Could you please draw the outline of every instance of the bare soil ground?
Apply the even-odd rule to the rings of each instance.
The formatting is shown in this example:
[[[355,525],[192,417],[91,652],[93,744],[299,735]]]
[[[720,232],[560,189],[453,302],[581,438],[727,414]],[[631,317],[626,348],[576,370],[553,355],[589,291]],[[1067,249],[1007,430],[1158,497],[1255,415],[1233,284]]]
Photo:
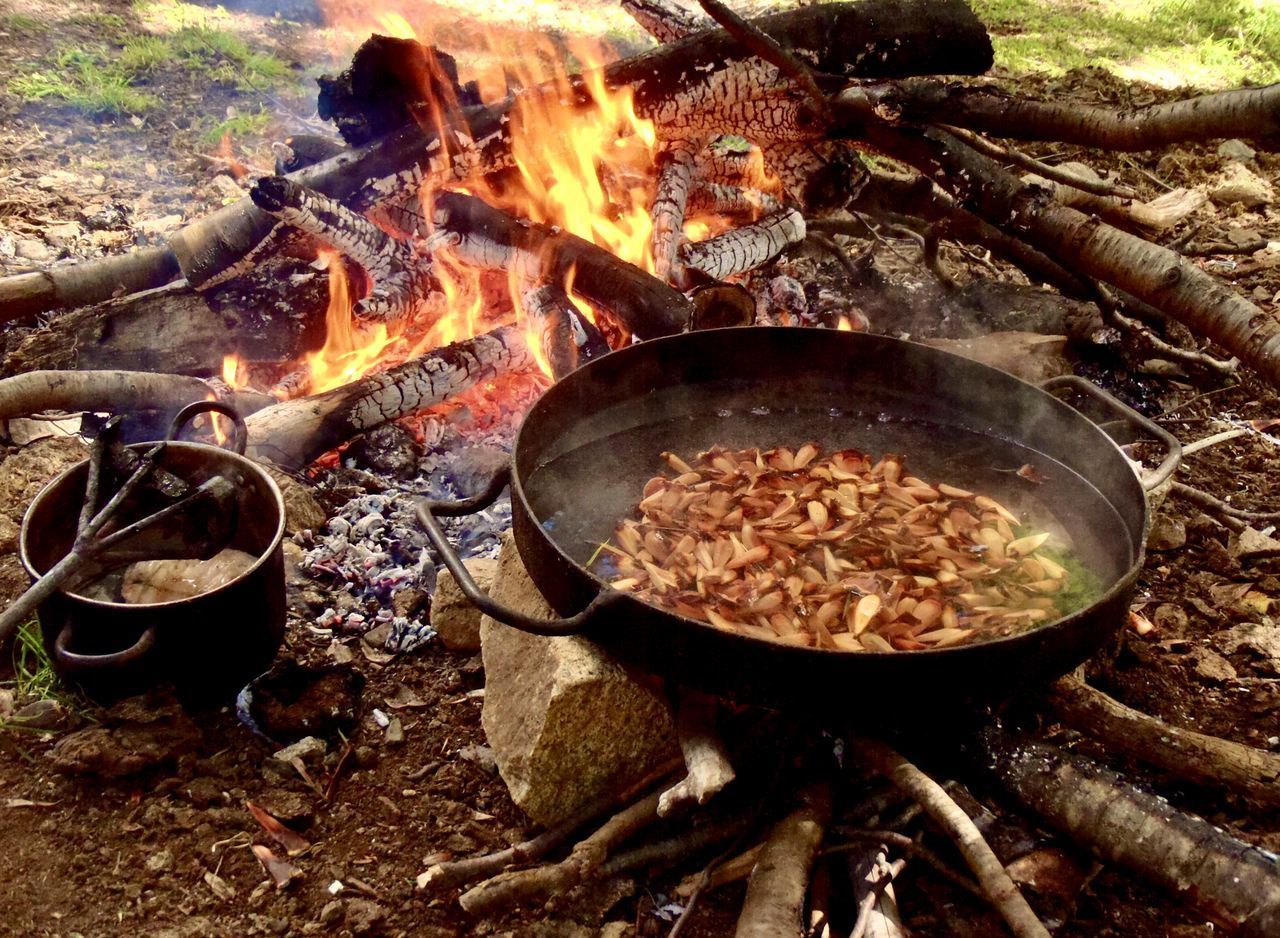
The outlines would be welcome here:
[[[225,708],[163,722],[173,750],[153,768],[119,780],[57,772],[49,752],[57,741],[78,726],[115,724],[121,715],[76,703],[51,713],[49,731],[0,731],[0,837],[7,858],[0,882],[0,935],[178,938],[268,935],[595,935],[599,928],[536,912],[501,924],[469,922],[452,898],[416,895],[413,881],[432,857],[497,850],[528,835],[529,823],[512,804],[488,756],[479,722],[484,674],[478,657],[451,653],[436,645],[393,659],[356,637],[332,644],[308,628],[315,611],[302,593],[326,588],[295,570],[291,574],[291,615],[282,658],[317,664],[347,661],[366,678],[355,729],[345,740],[331,733],[326,753],[307,764],[307,777],[280,761]],[[237,113],[257,112],[262,94],[189,68],[155,69],[150,88],[163,102],[139,124],[126,116],[93,118],[56,103],[27,101],[0,89],[0,273],[141,245],[240,192],[207,131]],[[1272,750],[1280,748],[1280,658],[1229,645],[1229,629],[1252,621],[1275,631],[1280,599],[1280,559],[1243,564],[1232,555],[1227,530],[1186,503],[1171,498],[1160,511],[1167,539],[1153,546],[1138,586],[1143,612],[1158,628],[1142,637],[1128,630],[1094,668],[1097,683],[1124,701],[1174,723]],[[1116,344],[1076,347],[1083,369],[1190,441],[1248,421],[1280,418],[1280,395],[1249,377],[1224,389],[1205,378],[1152,373],[1149,354]],[[1105,867],[1086,886],[1060,935],[1199,936],[1215,931],[1172,899]],[[62,45],[102,40],[100,13],[120,16],[135,30],[136,7],[116,2],[16,6],[4,0],[0,12],[37,19],[0,19],[0,86]],[[1178,479],[1250,510],[1280,510],[1276,430],[1253,431],[1187,458]],[[1280,822],[1214,793],[1183,788],[1048,724],[1044,731],[1126,770],[1132,778],[1254,843],[1280,850]],[[970,900],[949,901],[930,875],[908,872],[897,892],[909,925],[920,935],[993,934],[994,922]],[[1204,185],[1224,164],[1211,146],[1116,158],[1108,166],[1150,199],[1168,186]],[[227,14],[256,47],[287,61],[300,77],[326,54],[310,26],[244,13]],[[302,833],[314,846],[294,861],[301,875],[284,890],[272,886],[250,845],[269,842],[244,805],[258,804]],[[1091,71],[1057,79],[1017,79],[1022,92],[1130,105],[1170,95]],[[1280,294],[1280,251],[1209,257],[1202,262],[1273,314]],[[1197,225],[1197,240],[1222,240],[1234,229],[1280,241],[1280,212],[1204,208],[1169,237]],[[673,882],[669,876],[647,882],[608,916],[640,936],[666,933],[653,909]],[[234,157],[264,171],[270,165],[269,141],[306,127],[273,104],[268,122],[234,139]],[[731,925],[741,886],[713,894],[687,934],[724,935]],[[993,275],[985,259],[948,249],[945,258],[961,279]],[[3,514],[17,518],[41,479],[7,490]],[[312,114],[300,84],[277,95],[298,116]],[[11,553],[3,559],[5,600],[23,585]],[[1280,158],[1263,154],[1254,166],[1260,175],[1280,183]],[[45,478],[76,454],[49,442]],[[374,707],[400,719],[402,741],[375,723]],[[920,276],[889,259],[883,267],[890,281]],[[0,525],[0,551],[13,551],[12,526]],[[1243,601],[1246,584],[1259,595]]]

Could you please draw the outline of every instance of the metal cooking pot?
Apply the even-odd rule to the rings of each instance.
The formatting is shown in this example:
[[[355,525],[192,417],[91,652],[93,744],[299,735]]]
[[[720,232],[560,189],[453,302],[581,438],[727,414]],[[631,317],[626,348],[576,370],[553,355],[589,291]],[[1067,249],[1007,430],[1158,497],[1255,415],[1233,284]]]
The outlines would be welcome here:
[[[814,329],[749,327],[698,332],[636,344],[594,361],[557,382],[532,408],[517,433],[510,468],[479,496],[460,503],[421,505],[419,515],[431,542],[472,602],[493,618],[544,636],[583,632],[626,663],[712,693],[767,706],[849,706],[855,702],[920,696],[931,705],[996,700],[1063,674],[1090,656],[1124,621],[1150,523],[1144,489],[1129,461],[1106,431],[1048,392],[1066,385],[1106,405],[1120,424],[1139,427],[1167,447],[1163,463],[1145,482],[1147,489],[1169,477],[1181,456],[1175,438],[1086,381],[1065,377],[1039,389],[997,369],[920,344],[875,335]],[[632,516],[644,483],[661,469],[663,450],[691,455],[717,444],[732,448],[798,445],[812,439],[828,451],[852,447],[871,454],[901,453],[911,474],[989,494],[1038,526],[1056,528],[1104,585],[1104,594],[1086,608],[1034,631],[975,644],[909,652],[857,653],[793,646],[727,633],[614,590],[587,568],[588,560],[622,518]],[[536,621],[496,605],[475,586],[432,515],[475,512],[496,498],[510,476],[515,543],[533,581],[564,620]],[[1034,486],[1014,474],[1024,463],[1034,466],[1046,481]]]
[[[142,605],[92,599],[63,588],[37,607],[43,642],[58,674],[79,684],[92,698],[111,699],[138,692],[160,682],[171,682],[184,700],[207,703],[225,699],[268,667],[281,641],[286,620],[283,562],[284,505],[280,491],[265,470],[243,456],[245,434],[237,433],[238,452],[193,442],[169,441],[158,464],[194,487],[218,474],[236,481],[236,522],[229,546],[250,553],[257,559],[250,569],[217,589],[187,599]],[[19,558],[31,577],[37,579],[68,553],[75,538],[81,504],[84,499],[89,463],[87,459],[60,474],[36,497],[24,516],[19,539]],[[183,410],[182,419],[199,410],[224,409],[203,403]],[[129,447],[141,455],[154,444],[141,443]],[[176,419],[171,438],[181,425]]]

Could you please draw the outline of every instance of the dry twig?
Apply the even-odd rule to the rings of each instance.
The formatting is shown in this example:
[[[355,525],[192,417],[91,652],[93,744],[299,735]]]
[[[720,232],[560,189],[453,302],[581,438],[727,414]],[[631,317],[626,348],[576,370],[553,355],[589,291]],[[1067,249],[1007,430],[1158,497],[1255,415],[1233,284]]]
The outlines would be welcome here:
[[[1049,932],[1038,919],[972,821],[946,793],[940,785],[886,744],[865,737],[851,740],[851,749],[856,752],[877,771],[918,800],[930,815],[953,839],[980,883],[987,897],[1018,938],[1048,938]]]

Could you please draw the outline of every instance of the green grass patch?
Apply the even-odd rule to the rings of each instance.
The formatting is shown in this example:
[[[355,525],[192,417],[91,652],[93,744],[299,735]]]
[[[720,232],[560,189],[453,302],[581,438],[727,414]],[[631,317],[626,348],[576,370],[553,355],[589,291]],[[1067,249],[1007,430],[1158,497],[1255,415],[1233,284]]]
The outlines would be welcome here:
[[[60,686],[49,655],[43,644],[40,627],[37,621],[33,619],[21,625],[14,636],[12,652],[14,675],[13,684],[16,696],[27,699],[60,699]]]
[[[38,101],[52,99],[62,100],[74,107],[94,114],[144,114],[159,105],[159,98],[133,87],[132,76],[110,60],[104,51],[73,48],[62,48],[27,72],[12,79],[7,86],[9,92],[27,100]]]
[[[218,144],[225,135],[229,135],[234,138],[263,133],[271,121],[271,114],[264,109],[254,113],[238,114],[234,117],[219,122],[203,134],[202,139],[207,144]]]
[[[0,15],[0,28],[28,32],[42,31],[48,28],[46,23],[34,17],[19,13]]]
[[[992,33],[997,63],[1014,72],[1040,71],[1055,74],[1086,66],[1103,66],[1125,78],[1137,78],[1168,86],[1188,85],[1215,87],[1280,81],[1280,6],[1269,0],[973,0],[974,9]]]

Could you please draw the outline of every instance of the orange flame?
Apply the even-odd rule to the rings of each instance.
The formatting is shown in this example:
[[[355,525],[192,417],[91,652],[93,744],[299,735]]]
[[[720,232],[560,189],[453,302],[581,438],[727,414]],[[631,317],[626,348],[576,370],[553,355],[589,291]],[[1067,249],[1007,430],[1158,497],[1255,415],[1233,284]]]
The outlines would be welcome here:
[[[227,163],[228,171],[233,179],[239,180],[248,174],[248,170],[244,165],[234,154],[232,144],[230,131],[226,131],[222,135],[219,146],[218,155]]]
[[[657,144],[653,123],[636,115],[632,88],[610,89],[605,84],[603,67],[615,54],[603,43],[575,39],[568,43],[579,77],[571,73],[562,48],[540,34],[493,25],[482,26],[483,49],[458,62],[460,82],[476,81],[485,100],[493,101],[515,87],[523,90],[508,122],[514,168],[498,185],[478,177],[465,180],[466,189],[516,217],[560,227],[646,270],[653,270],[651,209]],[[379,325],[357,331],[351,319],[352,297],[340,264],[329,262],[331,291],[325,347],[307,357],[311,394],[350,382],[368,371],[422,352],[431,347],[464,339],[511,318],[526,320],[520,296],[531,284],[508,276],[506,296],[501,296],[501,277],[488,277],[438,251],[433,258],[443,297],[391,330]],[[379,12],[341,0],[323,0],[330,25],[367,35],[370,27],[393,37],[414,38],[429,46],[435,37],[423,35],[422,9],[401,0],[375,0]],[[454,127],[464,131],[458,101],[448,92],[430,100],[430,118],[440,128]],[[551,374],[534,329],[525,322],[529,348],[543,370]],[[563,288],[585,317],[594,323],[596,313],[574,294],[572,270]],[[476,24],[440,23],[456,45],[455,31],[474,28]],[[429,218],[435,192],[425,189],[420,194],[425,217]],[[715,220],[704,222],[703,231],[715,231]],[[440,133],[442,145],[454,139],[448,133]],[[438,91],[450,82],[433,81]]]
[[[837,324],[837,330],[842,331],[854,331],[853,326],[848,316],[843,315],[839,317]]]

